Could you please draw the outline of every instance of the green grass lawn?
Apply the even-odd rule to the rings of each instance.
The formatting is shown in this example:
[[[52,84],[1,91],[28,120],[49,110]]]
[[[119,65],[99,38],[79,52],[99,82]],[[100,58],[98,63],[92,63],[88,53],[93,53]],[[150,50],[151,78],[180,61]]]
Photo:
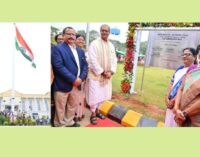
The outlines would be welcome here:
[[[170,70],[156,67],[146,67],[145,71],[144,80],[143,89],[141,92],[140,89],[142,80],[143,66],[138,66],[137,71],[136,78],[135,91],[138,93],[135,95],[130,95],[130,97],[134,97],[133,98],[142,102],[146,104],[150,104],[155,105],[162,109],[165,109],[164,97],[165,95],[167,86],[174,72],[174,70]],[[113,77],[113,93],[117,93],[122,94],[120,85],[121,83],[122,78],[123,70],[124,63],[118,63],[117,72]]]

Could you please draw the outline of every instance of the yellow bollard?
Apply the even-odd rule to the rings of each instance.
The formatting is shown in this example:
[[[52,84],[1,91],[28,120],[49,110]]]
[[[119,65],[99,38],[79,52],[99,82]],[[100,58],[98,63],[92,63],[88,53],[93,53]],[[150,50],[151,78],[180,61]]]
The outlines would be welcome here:
[[[113,107],[114,103],[114,102],[109,101],[105,101],[100,105],[99,110],[102,114],[107,115],[112,107]]]
[[[160,121],[157,123],[157,127],[164,127],[164,123]]]
[[[129,127],[136,127],[139,121],[142,116],[143,115],[132,110],[129,110],[125,115],[122,120],[121,124],[124,126]]]

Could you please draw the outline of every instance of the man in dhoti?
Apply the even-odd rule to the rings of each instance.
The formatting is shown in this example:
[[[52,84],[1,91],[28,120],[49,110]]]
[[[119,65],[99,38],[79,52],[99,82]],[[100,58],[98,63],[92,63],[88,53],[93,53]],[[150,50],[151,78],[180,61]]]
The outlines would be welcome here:
[[[90,46],[88,52],[88,60],[89,68],[88,77],[86,81],[86,100],[89,106],[92,113],[90,118],[90,122],[93,124],[97,124],[97,117],[98,117],[104,120],[105,116],[98,112],[98,108],[102,102],[107,101],[105,100],[110,100],[112,95],[112,75],[116,72],[117,64],[117,60],[115,52],[115,49],[113,45],[108,39],[108,37],[110,33],[110,27],[107,25],[102,25],[100,29],[101,36],[100,38],[93,41]]]

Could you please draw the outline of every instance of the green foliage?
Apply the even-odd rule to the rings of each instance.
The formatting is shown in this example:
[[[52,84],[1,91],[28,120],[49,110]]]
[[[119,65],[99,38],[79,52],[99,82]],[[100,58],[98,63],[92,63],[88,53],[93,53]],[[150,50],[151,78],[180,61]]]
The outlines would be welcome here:
[[[113,93],[121,93],[121,89],[120,84],[121,86],[121,82],[123,79],[123,75],[124,71],[123,68],[124,64],[123,66],[124,63],[118,63],[117,66],[117,70],[116,74],[113,75],[112,80],[112,85]]]
[[[51,43],[55,45],[57,44],[54,38],[55,37],[51,37]]]
[[[21,119],[19,119],[18,123],[20,126],[23,125],[23,120]]]
[[[94,40],[98,38],[100,36],[99,32],[95,31],[96,30],[91,30],[89,33],[89,43],[90,43]],[[81,30],[77,31],[77,34],[80,34],[85,36],[86,38],[86,34],[85,30]]]
[[[4,121],[3,125],[8,126],[9,124],[9,122],[8,121]]]
[[[29,125],[29,120],[26,118],[24,121],[24,125]]]
[[[51,26],[51,42],[52,44],[56,44],[56,42],[54,38],[55,36],[56,35],[60,33],[60,29],[59,29],[55,27]]]
[[[18,120],[17,120],[12,124],[16,126],[18,125]]]
[[[10,117],[6,117],[5,120],[6,121],[9,123],[10,123]]]
[[[147,67],[145,71],[143,89],[144,90],[140,91],[141,83],[142,80],[143,66],[138,66],[136,75],[136,79],[135,90],[138,93],[133,95],[131,94],[125,94],[121,92],[121,88],[120,87],[123,75],[123,63],[118,63],[117,72],[113,77],[112,85],[113,93],[117,94],[122,95],[127,99],[134,99],[144,103],[147,105],[151,104],[156,106],[159,108],[164,109],[166,108],[164,100],[165,93],[167,88],[167,86],[174,72],[174,70],[162,69],[163,68],[153,67]],[[141,108],[135,107],[131,104],[128,101],[127,103],[123,102],[123,105],[137,112],[144,114],[145,116],[155,118],[154,116],[149,113]],[[158,120],[164,121],[164,115],[161,115],[157,117],[156,118]],[[119,99],[114,99],[114,102],[121,104],[122,104]]]
[[[51,34],[54,35],[59,33],[60,31],[58,28],[51,26]]]
[[[15,122],[11,122],[10,119],[10,117],[6,117],[2,115],[0,115],[0,127],[2,125],[6,126],[10,125],[8,126],[16,126],[20,125],[20,126],[24,125],[27,126],[31,126],[36,125],[36,124],[35,120],[34,122],[32,118],[17,118]]]
[[[119,42],[121,41],[114,40],[110,40],[114,45],[116,49],[117,50],[122,51],[126,51],[126,44],[124,43]],[[95,30],[91,30],[89,33],[89,43],[90,43],[94,40],[98,38],[100,36],[99,32]],[[59,29],[52,26],[51,27],[51,34],[52,34],[51,38],[51,42],[52,44],[56,44],[54,37],[54,36],[60,32],[60,30]],[[85,30],[78,30],[77,33],[78,34],[82,35],[86,37],[86,33]]]
[[[121,51],[126,51],[126,43],[121,43],[120,41],[114,40],[110,40],[111,42],[114,46],[116,50]]]
[[[15,124],[15,122],[10,122],[9,124],[10,126],[14,126]]]
[[[13,122],[10,121],[10,117],[2,115],[0,115],[0,126],[23,126],[21,125],[30,126],[37,125],[36,121],[30,117],[26,118],[22,117],[15,118],[17,119]],[[46,119],[46,116],[43,116],[42,118],[43,120]]]
[[[32,125],[32,119],[30,118],[28,118],[28,125]]]
[[[140,49],[139,53],[145,55],[146,53],[147,45],[147,41],[143,41],[145,42],[141,42],[140,45]]]
[[[77,33],[78,34],[82,35],[86,37],[86,33],[85,30],[81,30],[77,31]]]
[[[144,80],[143,89],[141,92],[140,89],[142,80],[143,66],[138,66],[136,75],[136,79],[135,90],[137,93],[136,95],[129,95],[129,96],[146,104],[150,104],[155,105],[162,109],[165,109],[165,105],[164,98],[168,83],[169,83],[170,79],[174,72],[175,71],[171,70],[155,67],[147,67],[145,71]],[[123,63],[118,63],[117,72],[113,77],[112,85],[113,87],[113,93],[123,94],[124,95],[121,91],[120,85],[123,78]]]
[[[94,40],[98,38],[100,36],[99,32],[98,32],[94,30],[93,30],[89,32],[89,43],[90,43]]]
[[[36,125],[36,122],[34,120],[31,125],[34,126]]]
[[[114,40],[110,40],[113,44],[114,45],[116,50],[122,51],[126,51],[126,44],[124,43],[119,42],[121,41]],[[89,32],[89,42],[90,44],[93,40],[97,39],[100,35],[98,31],[92,30]],[[77,34],[80,34],[85,36],[86,38],[86,32],[84,30],[81,30],[77,31]]]
[[[0,115],[0,125],[3,125],[5,120],[7,119],[2,115]]]

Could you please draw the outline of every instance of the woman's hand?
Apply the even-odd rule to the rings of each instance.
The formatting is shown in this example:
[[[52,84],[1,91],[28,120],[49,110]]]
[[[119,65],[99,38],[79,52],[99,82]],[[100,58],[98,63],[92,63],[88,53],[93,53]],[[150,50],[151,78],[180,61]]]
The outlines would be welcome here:
[[[173,109],[175,102],[175,98],[174,98],[170,100],[169,100],[167,96],[166,98],[165,102],[166,100],[166,105],[168,109]]]
[[[182,125],[185,120],[185,117],[182,111],[178,109],[179,110],[176,110],[174,111],[175,115],[174,121],[175,120],[177,124]]]

